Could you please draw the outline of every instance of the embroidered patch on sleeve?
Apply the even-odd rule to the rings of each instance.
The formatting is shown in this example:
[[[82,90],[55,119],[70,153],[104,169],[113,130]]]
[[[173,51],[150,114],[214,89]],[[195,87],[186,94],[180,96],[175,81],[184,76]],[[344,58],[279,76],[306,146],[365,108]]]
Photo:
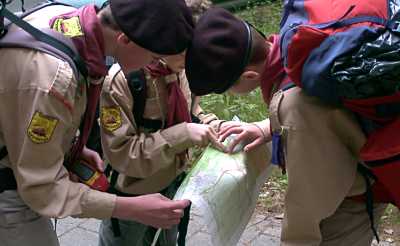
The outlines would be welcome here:
[[[103,128],[111,132],[112,132],[121,127],[122,123],[121,115],[121,111],[119,107],[102,107],[101,110],[101,124]]]
[[[27,133],[30,139],[35,143],[40,144],[48,142],[51,138],[57,125],[59,120],[53,117],[47,116],[37,111],[38,112],[35,112],[32,118],[28,128]]]
[[[63,33],[65,36],[70,37],[74,37],[83,36],[83,32],[78,15],[67,19],[64,19],[60,18],[55,20],[52,28],[58,32]]]

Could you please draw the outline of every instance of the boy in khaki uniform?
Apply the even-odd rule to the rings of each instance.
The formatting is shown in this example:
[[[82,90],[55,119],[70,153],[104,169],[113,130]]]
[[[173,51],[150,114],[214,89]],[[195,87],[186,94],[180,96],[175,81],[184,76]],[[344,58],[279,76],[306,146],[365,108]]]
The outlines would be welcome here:
[[[310,245],[355,246],[363,246],[370,245],[373,237],[371,222],[364,203],[354,201],[349,197],[362,194],[367,190],[364,181],[357,171],[358,154],[366,139],[358,123],[350,113],[343,109],[327,105],[317,99],[306,95],[299,87],[288,88],[290,80],[284,72],[279,47],[279,35],[273,35],[266,38],[253,27],[224,10],[216,8],[207,12],[199,21],[196,27],[193,41],[187,52],[186,61],[186,72],[192,92],[199,96],[213,92],[222,93],[228,90],[233,93],[247,93],[260,86],[265,101],[269,106],[270,118],[260,122],[227,124],[219,132],[221,141],[231,134],[238,134],[230,149],[242,141],[248,141],[245,152],[272,139],[272,132],[280,136],[282,149],[276,149],[275,161],[286,164],[288,179],[288,186],[285,199],[285,216],[282,224],[281,245],[290,246]],[[375,204],[374,218],[378,221],[385,207],[381,204]]]
[[[211,126],[186,122],[181,122],[167,127],[168,111],[174,110],[168,106],[168,83],[178,82],[187,109],[192,108],[192,99],[184,71],[176,72],[169,75],[160,77],[154,77],[147,71],[145,72],[146,78],[146,102],[143,117],[148,120],[159,120],[164,127],[155,130],[153,126],[137,126],[132,110],[135,105],[124,74],[118,65],[114,65],[110,70],[109,75],[105,81],[101,98],[101,135],[105,159],[110,163],[113,169],[119,172],[115,188],[118,195],[133,196],[158,192],[170,198],[173,197],[183,178],[183,173],[186,167],[186,150],[194,145],[205,146],[212,141],[217,142],[217,134]],[[101,246],[120,245],[150,245],[154,236],[155,229],[139,223],[123,220],[118,220],[121,235],[114,235],[112,221],[108,219],[103,221],[99,233]],[[169,230],[164,230],[159,241],[161,245],[176,245],[176,228]],[[197,115],[202,123],[209,123],[217,127],[221,122],[215,115],[202,113]],[[118,127],[108,121],[111,111],[115,112],[115,120],[119,122]],[[199,105],[195,103],[192,112],[201,112]],[[166,63],[160,62],[160,66],[166,66]],[[184,60],[183,56],[179,59]]]
[[[221,145],[217,140],[217,129],[223,121],[219,120],[212,114],[204,114],[197,102],[193,102],[192,97],[183,68],[185,53],[173,56],[169,56],[155,62],[143,69],[145,88],[145,105],[135,105],[136,101],[128,83],[129,75],[125,75],[118,64],[114,65],[106,78],[101,97],[100,108],[101,135],[104,155],[114,170],[112,176],[117,177],[114,193],[126,196],[131,196],[159,192],[167,197],[172,198],[184,177],[183,173],[187,163],[187,150],[195,145],[205,146],[211,143],[220,147]],[[143,224],[124,220],[115,221],[108,219],[102,221],[99,234],[99,246],[151,245],[156,229]],[[167,230],[163,230],[157,245],[176,245],[177,227]],[[135,113],[135,107],[144,107],[143,118],[145,120],[143,124],[138,123]],[[202,1],[192,1],[188,6],[192,8],[195,17],[200,11]],[[199,118],[201,124],[191,123],[190,113]],[[159,122],[159,126],[155,126],[154,121]],[[183,114],[188,117],[179,117]]]
[[[94,190],[84,184],[71,181],[67,170],[63,164],[65,157],[71,156],[70,152],[83,139],[73,142],[85,110],[90,114],[92,109],[86,107],[86,101],[97,103],[89,94],[100,87],[107,70],[103,62],[106,55],[113,56],[127,70],[137,69],[145,65],[155,57],[181,53],[190,42],[193,24],[191,15],[184,2],[179,0],[111,0],[110,5],[100,10],[91,5],[78,9],[57,5],[43,8],[27,17],[26,21],[39,28],[52,29],[68,37],[86,64],[89,74],[88,83],[79,80],[68,62],[42,51],[24,48],[2,48],[0,54],[0,97],[1,105],[0,144],[7,147],[8,153],[0,162],[0,244],[7,246],[23,246],[60,245],[49,218],[62,218],[68,216],[91,217],[100,219],[114,217],[137,221],[159,227],[168,228],[178,223],[189,201],[172,201],[159,194],[126,198]],[[84,147],[75,153],[93,166],[102,166],[102,161],[97,153]],[[181,31],[179,36],[174,32],[170,34],[164,23],[168,23]],[[165,32],[151,32],[141,33],[140,30],[153,30],[155,24]],[[141,14],[156,16],[151,23],[142,18]],[[11,25],[7,35],[22,31]],[[153,38],[159,36],[158,42],[149,42],[147,38]],[[83,129],[81,136],[86,135]]]

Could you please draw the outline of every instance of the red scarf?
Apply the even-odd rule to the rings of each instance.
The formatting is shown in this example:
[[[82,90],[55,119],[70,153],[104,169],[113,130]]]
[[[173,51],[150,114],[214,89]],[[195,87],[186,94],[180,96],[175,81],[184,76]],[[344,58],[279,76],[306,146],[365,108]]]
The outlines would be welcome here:
[[[62,15],[53,17],[50,21],[50,27],[66,35],[71,34],[71,30],[68,30],[68,26],[67,21],[77,17],[79,18],[79,24],[74,28],[75,32],[80,30],[82,34],[77,33],[73,33],[71,39],[78,51],[78,52],[85,62],[88,69],[89,75],[92,78],[99,78],[107,75],[107,68],[105,64],[105,54],[104,39],[101,27],[97,17],[96,7],[93,5],[88,5],[79,9]],[[58,28],[53,25],[60,24]]]
[[[179,83],[179,75],[170,70],[170,69],[161,63],[162,62],[157,61],[150,64],[145,68],[153,78],[168,77],[164,79],[168,80],[169,78],[173,78],[173,81],[168,81],[167,86],[168,96],[167,103],[168,107],[167,122],[167,127],[169,127],[182,122],[191,122],[190,113],[188,109],[187,102],[180,88]]]
[[[267,58],[265,69],[262,75],[261,84],[261,89],[264,101],[268,104],[272,98],[272,94],[274,93],[274,89],[280,87],[283,80],[285,80],[286,74],[284,70],[283,63],[281,58],[279,42],[279,35],[272,35],[266,40],[272,43]]]
[[[79,22],[73,22],[75,26],[74,30],[76,35],[70,37],[78,51],[78,52],[85,62],[88,69],[89,77],[98,80],[107,75],[107,68],[105,64],[105,52],[103,35],[100,24],[97,17],[96,8],[94,5],[89,5],[76,10],[59,16],[53,17],[50,21],[50,27],[66,35],[72,30],[67,30],[67,26],[64,21],[78,17]],[[88,83],[87,98],[87,106],[85,111],[83,124],[79,138],[72,147],[69,158],[69,164],[75,163],[80,157],[83,148],[86,144],[95,118],[96,107],[99,99],[102,86],[102,83]],[[58,29],[53,25],[59,24]]]

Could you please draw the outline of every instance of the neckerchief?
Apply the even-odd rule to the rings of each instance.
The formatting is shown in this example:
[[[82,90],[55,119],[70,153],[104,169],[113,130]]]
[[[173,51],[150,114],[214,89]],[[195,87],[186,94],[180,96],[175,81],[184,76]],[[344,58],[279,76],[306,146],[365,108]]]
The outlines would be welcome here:
[[[188,108],[187,102],[182,91],[181,90],[179,84],[179,78],[178,74],[172,71],[162,63],[158,61],[150,64],[145,68],[153,78],[158,78],[163,77],[166,79],[167,83],[168,98],[167,101],[168,106],[167,121],[167,127],[169,127],[182,122],[191,122],[190,114]]]
[[[272,98],[272,94],[274,93],[274,88],[279,88],[282,81],[286,76],[286,74],[284,70],[283,63],[281,58],[279,40],[279,35],[271,35],[267,40],[272,44],[269,50],[266,63],[264,72],[263,72],[260,85],[264,101],[268,104]]]
[[[89,75],[92,78],[99,78],[107,75],[107,68],[105,62],[105,54],[104,39],[101,27],[97,17],[96,8],[94,5],[88,5],[76,10],[59,16],[53,17],[50,21],[50,27],[70,38],[73,42],[79,54],[85,62],[88,69]]]
[[[76,10],[59,16],[53,17],[50,21],[50,27],[70,38],[74,44],[79,54],[85,62],[88,69],[89,77],[93,78],[93,81],[98,81],[107,74],[107,68],[105,64],[105,52],[103,35],[100,24],[97,17],[96,8],[94,5],[88,5]],[[87,141],[94,121],[96,109],[101,91],[102,83],[89,83],[87,91],[87,104],[85,114],[84,113],[83,125],[81,124],[79,137],[72,147],[68,162],[70,166],[78,160]]]

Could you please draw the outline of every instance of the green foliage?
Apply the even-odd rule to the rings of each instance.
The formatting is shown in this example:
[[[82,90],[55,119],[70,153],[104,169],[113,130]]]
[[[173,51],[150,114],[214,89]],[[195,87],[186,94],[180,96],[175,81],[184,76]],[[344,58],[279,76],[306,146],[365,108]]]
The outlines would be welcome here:
[[[236,114],[242,121],[251,122],[263,120],[267,117],[267,107],[263,101],[261,93],[259,89],[258,89],[245,96],[230,95],[226,93],[219,95],[209,95],[202,97],[201,104],[202,108],[208,112],[212,112],[217,115],[220,119],[224,119],[229,120]]]
[[[281,17],[282,7],[282,1],[261,1],[255,2],[255,1],[244,10],[237,13],[237,16],[251,23],[252,24],[264,33],[268,35],[279,32],[279,25]]]
[[[388,221],[392,224],[395,224],[400,225],[400,213],[398,208],[392,205],[389,205],[386,209],[384,215]]]

